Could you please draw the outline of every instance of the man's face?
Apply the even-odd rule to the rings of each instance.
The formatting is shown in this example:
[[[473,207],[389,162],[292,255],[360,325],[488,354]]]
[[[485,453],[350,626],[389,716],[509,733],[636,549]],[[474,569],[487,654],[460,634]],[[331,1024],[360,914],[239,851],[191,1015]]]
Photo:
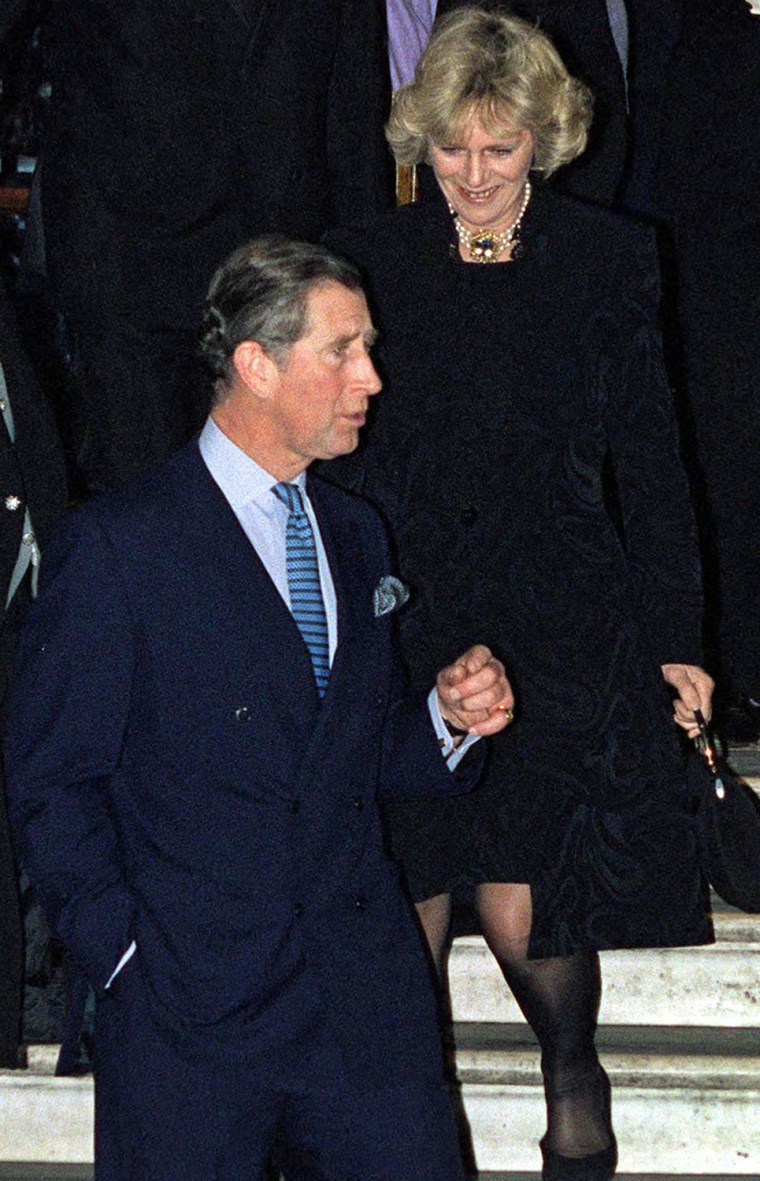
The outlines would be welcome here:
[[[307,298],[306,332],[291,348],[286,361],[279,369],[276,389],[270,408],[275,443],[284,468],[302,469],[314,459],[329,459],[353,451],[358,444],[359,432],[365,421],[370,397],[379,392],[381,385],[369,352],[376,336],[363,292],[350,290],[336,282],[328,281],[311,290]]]

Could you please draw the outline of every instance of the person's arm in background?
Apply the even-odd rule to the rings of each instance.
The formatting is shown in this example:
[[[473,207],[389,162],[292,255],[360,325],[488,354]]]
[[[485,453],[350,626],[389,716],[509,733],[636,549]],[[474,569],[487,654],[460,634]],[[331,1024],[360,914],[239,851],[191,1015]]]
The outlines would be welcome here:
[[[388,52],[392,85],[394,92],[400,85],[412,81],[419,58],[427,43],[436,13],[437,0],[386,0],[388,35]]]

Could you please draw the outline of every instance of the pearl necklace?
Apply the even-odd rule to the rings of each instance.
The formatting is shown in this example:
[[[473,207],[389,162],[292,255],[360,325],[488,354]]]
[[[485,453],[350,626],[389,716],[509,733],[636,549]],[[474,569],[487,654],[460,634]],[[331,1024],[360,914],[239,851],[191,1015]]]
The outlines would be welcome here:
[[[450,202],[449,209],[454,218],[455,228],[461,245],[465,251],[469,251],[471,261],[484,264],[495,263],[506,249],[519,238],[520,226],[528,206],[532,191],[530,181],[526,180],[523,200],[517,218],[505,231],[498,233],[489,227],[478,231],[470,231],[463,225]]]

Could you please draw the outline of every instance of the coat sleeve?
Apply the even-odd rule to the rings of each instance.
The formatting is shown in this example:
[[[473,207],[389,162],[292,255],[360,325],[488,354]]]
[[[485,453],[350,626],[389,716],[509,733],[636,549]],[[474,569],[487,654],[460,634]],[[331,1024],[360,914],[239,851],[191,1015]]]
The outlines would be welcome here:
[[[73,953],[95,987],[103,987],[130,941],[135,905],[124,881],[118,840],[109,803],[111,777],[118,766],[130,700],[135,652],[133,627],[114,556],[98,524],[87,509],[65,518],[46,550],[41,590],[22,631],[17,664],[6,716],[6,771],[10,813],[21,861],[44,900],[56,932]]]
[[[387,641],[390,647],[391,673],[390,707],[386,716],[382,737],[379,784],[379,795],[384,798],[458,795],[475,787],[483,771],[486,743],[481,740],[468,751],[454,771],[450,770],[440,749],[427,702],[429,688],[421,692],[409,693],[406,688],[402,665],[395,641],[395,616],[390,616]],[[370,548],[375,560],[372,564],[377,572],[374,583],[391,569],[391,559],[384,530],[374,513],[368,514],[368,520],[374,521],[374,531],[367,529],[365,534],[372,539]],[[451,653],[452,660],[460,653]]]
[[[619,254],[619,269],[611,276],[620,310],[609,353],[609,372],[602,378],[607,382],[606,425],[622,519],[627,556],[647,624],[652,652],[657,662],[701,663],[702,592],[696,527],[686,475],[681,459],[672,393],[666,377],[659,328],[660,284],[654,242],[646,231],[630,231]]]

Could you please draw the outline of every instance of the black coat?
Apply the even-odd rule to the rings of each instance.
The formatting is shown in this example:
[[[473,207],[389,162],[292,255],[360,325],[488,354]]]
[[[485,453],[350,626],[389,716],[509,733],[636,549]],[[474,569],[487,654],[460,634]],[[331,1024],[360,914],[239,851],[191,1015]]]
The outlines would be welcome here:
[[[425,685],[443,650],[458,650],[479,637],[501,655],[517,692],[516,724],[495,739],[486,785],[469,800],[438,806],[431,802],[394,817],[395,847],[420,898],[454,887],[462,874],[481,881],[530,881],[533,900],[532,955],[562,955],[581,949],[699,942],[708,937],[677,734],[659,665],[669,662],[700,663],[701,606],[696,537],[657,330],[659,284],[653,245],[647,230],[537,185],[524,221],[520,256],[504,266],[467,265],[450,253],[453,229],[443,200],[399,210],[343,244],[366,271],[373,316],[381,332],[378,359],[385,384],[360,451],[342,466],[343,477],[382,508],[396,543],[399,571],[414,593],[401,619],[405,654],[415,683]],[[621,511],[622,540],[604,501],[604,473],[613,463]]]

